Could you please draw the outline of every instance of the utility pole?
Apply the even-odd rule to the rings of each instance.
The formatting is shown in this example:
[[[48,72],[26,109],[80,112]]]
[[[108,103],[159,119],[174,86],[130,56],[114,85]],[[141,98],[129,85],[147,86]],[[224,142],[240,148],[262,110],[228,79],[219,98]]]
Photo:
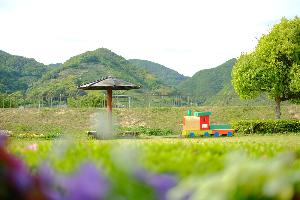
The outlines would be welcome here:
[[[128,96],[128,106],[129,110],[131,106],[131,98],[132,97]]]
[[[41,98],[42,106],[43,108],[43,95]]]
[[[61,106],[61,98],[62,94],[60,94],[59,105],[60,108]]]
[[[38,109],[40,112],[40,108],[41,106],[40,97],[39,99]]]
[[[150,108],[151,107],[150,100],[150,95],[148,95],[148,107]]]

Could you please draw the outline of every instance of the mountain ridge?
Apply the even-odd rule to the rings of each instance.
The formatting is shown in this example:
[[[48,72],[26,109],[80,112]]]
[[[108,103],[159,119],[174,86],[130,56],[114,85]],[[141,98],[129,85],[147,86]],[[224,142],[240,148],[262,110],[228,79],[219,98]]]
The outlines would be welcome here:
[[[139,67],[147,70],[151,73],[155,75],[160,81],[166,85],[175,87],[177,85],[181,82],[187,79],[188,77],[183,75],[176,71],[172,69],[166,67],[162,65],[151,61],[138,59],[129,59],[128,61],[133,64]]]
[[[145,60],[133,59],[128,60],[106,48],[98,48],[98,49],[86,52],[73,56],[64,63],[45,65],[31,58],[27,58],[20,56],[15,56],[0,50],[0,77],[3,77],[0,81],[1,88],[0,93],[22,92],[33,98],[37,96],[58,96],[62,94],[65,96],[76,96],[85,95],[87,92],[77,89],[77,85],[99,79],[102,76],[106,76],[110,75],[120,78],[138,85],[143,85],[142,89],[128,92],[131,94],[160,95],[173,96],[171,95],[192,96],[199,98],[197,105],[214,104],[236,104],[241,103],[231,84],[231,70],[236,61],[235,57],[214,68],[200,70],[191,77],[187,77],[176,71],[154,62]]]
[[[231,84],[231,72],[232,68],[236,61],[236,60],[237,59],[233,58],[214,68],[201,70],[196,73],[190,78],[186,80],[179,84],[177,88],[184,94],[188,95],[197,96],[210,96],[213,94],[215,94],[228,84]]]
[[[73,84],[74,88],[83,83],[99,79],[102,76],[114,76],[139,85],[144,86],[138,92],[154,91],[159,93],[162,88],[168,88],[164,85],[156,78],[156,76],[143,69],[137,67],[133,65],[127,60],[121,56],[116,54],[110,50],[105,48],[99,48],[93,51],[88,51],[70,58],[60,66],[48,71],[41,79],[37,87],[30,91],[32,95],[53,93],[57,94],[62,93],[71,96],[76,96],[76,91],[70,88]],[[61,88],[61,89],[54,91],[56,86]],[[63,88],[63,84],[68,85],[68,88]]]
[[[1,50],[0,51],[0,92],[4,93],[11,93],[17,91],[26,92],[26,90],[34,84],[34,82],[41,78],[42,74],[48,70],[48,67],[32,58],[28,58],[21,56],[13,55]]]

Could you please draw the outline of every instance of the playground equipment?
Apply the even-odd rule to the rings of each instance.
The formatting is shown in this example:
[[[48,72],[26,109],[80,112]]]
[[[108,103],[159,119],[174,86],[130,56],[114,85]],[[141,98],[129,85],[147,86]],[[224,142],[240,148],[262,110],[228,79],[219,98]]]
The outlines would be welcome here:
[[[230,137],[233,136],[234,132],[230,125],[226,124],[210,124],[210,116],[213,113],[209,112],[194,112],[194,115],[192,115],[192,110],[188,110],[187,112],[187,116],[184,116],[183,121],[183,127],[182,136],[193,138],[194,137],[201,136],[208,137],[212,136],[217,137],[222,136],[226,136]]]

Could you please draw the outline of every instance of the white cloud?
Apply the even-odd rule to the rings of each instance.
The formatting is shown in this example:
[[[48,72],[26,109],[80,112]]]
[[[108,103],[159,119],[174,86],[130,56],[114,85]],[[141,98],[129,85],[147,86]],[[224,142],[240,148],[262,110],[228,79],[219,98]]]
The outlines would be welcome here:
[[[163,64],[187,75],[191,75],[203,68],[213,67],[233,57],[239,56],[241,52],[249,51],[254,48],[257,42],[255,38],[269,30],[273,24],[277,22],[284,16],[290,17],[300,14],[300,0],[229,0],[225,1],[219,0],[199,1],[193,0],[153,0],[149,1],[145,0],[72,0],[9,0],[5,1],[0,0],[0,17],[1,21],[0,42],[0,49],[16,54],[35,58],[39,61],[46,63],[63,62],[70,57],[83,52],[101,47],[105,47],[127,58],[135,58],[146,59]]]

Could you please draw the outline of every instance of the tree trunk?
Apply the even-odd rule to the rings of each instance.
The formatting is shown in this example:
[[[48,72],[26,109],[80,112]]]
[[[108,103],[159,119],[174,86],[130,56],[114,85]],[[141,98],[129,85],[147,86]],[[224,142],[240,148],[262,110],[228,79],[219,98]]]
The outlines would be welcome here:
[[[280,97],[276,97],[275,100],[276,104],[275,109],[275,119],[279,120],[281,115],[281,111],[280,106],[281,101]]]

